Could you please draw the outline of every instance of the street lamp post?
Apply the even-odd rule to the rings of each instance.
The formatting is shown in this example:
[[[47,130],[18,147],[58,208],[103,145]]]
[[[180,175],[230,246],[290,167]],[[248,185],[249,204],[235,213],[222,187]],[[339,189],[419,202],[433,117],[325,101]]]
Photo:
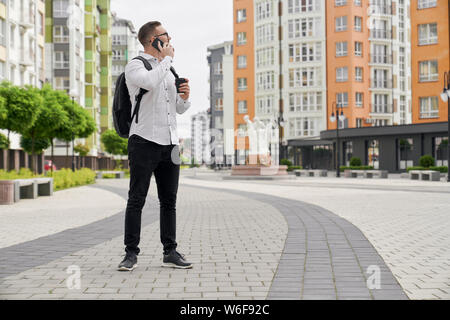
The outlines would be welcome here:
[[[339,151],[339,126],[340,120],[344,121],[345,120],[345,116],[343,113],[343,106],[339,103],[338,105],[335,101],[332,104],[332,113],[330,117],[330,121],[334,123],[336,120],[336,177],[340,178],[340,161],[339,156],[340,158]],[[341,109],[341,113],[339,115],[339,109]],[[334,111],[336,111],[336,115],[335,117]]]
[[[449,100],[450,94],[450,71],[444,73],[444,88],[442,93],[441,94],[441,98],[443,101],[448,103],[448,142],[450,142],[450,98]],[[448,143],[447,144],[447,168],[448,166],[447,182],[450,182],[450,147]]]
[[[74,173],[75,169],[75,165],[74,150],[74,127],[73,129],[74,123],[74,96],[72,96],[72,115],[71,113],[72,119],[72,170]]]

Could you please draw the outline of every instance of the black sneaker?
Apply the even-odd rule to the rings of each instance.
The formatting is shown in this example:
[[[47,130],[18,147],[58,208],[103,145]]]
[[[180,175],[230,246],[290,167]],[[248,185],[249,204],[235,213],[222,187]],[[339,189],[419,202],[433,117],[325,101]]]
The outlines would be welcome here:
[[[119,264],[118,269],[120,271],[131,271],[137,267],[137,257],[136,255],[131,253],[127,253],[125,256],[125,257],[121,263]]]
[[[185,269],[192,268],[192,264],[189,262],[185,261],[185,256],[181,254],[174,250],[166,254],[163,255],[163,262],[162,267],[168,267]]]

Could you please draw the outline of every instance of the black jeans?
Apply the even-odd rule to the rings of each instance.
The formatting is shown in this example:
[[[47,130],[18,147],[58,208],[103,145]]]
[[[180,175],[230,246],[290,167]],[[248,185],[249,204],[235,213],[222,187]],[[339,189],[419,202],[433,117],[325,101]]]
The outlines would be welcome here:
[[[160,203],[160,237],[165,254],[176,248],[176,198],[177,194],[180,168],[179,163],[179,149],[177,145],[161,145],[143,138],[137,135],[132,135],[128,141],[128,151],[130,170],[130,185],[125,217],[125,234],[124,238],[125,250],[128,253],[134,253],[138,255],[140,251],[139,247],[141,227],[141,215],[148,191],[152,174],[154,173],[156,181],[159,201]]]

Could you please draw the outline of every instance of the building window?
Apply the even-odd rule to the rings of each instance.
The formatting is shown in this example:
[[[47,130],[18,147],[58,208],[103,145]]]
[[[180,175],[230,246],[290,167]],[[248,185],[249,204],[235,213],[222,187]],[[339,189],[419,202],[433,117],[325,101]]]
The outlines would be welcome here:
[[[321,30],[321,19],[323,18],[317,17],[313,17],[309,18],[305,18],[295,19],[288,20],[288,39],[294,39],[310,37],[315,37],[320,36]]]
[[[38,32],[40,35],[44,35],[44,16],[43,14],[39,12],[39,17],[38,28]]]
[[[213,67],[213,71],[214,75],[222,75],[223,73],[223,66],[222,62],[217,62],[215,63],[214,63]]]
[[[436,160],[436,166],[447,166],[448,164],[448,147],[449,149],[448,141],[449,143],[448,137],[434,137],[433,139],[434,153],[434,157]]]
[[[423,24],[418,26],[419,30],[419,45],[427,45],[434,44],[438,43],[437,24],[438,23],[433,23],[429,24]]]
[[[216,98],[215,105],[215,110],[218,111],[222,111],[223,109],[223,98],[218,98],[217,100]]]
[[[6,21],[2,18],[0,18],[0,45],[5,46],[6,44]]]
[[[246,9],[238,9],[237,12],[237,23],[244,22],[245,22],[247,17],[246,14]]]
[[[246,32],[238,32],[237,35],[237,45],[245,45],[247,42]]]
[[[54,54],[54,68],[57,69],[65,69],[69,68],[69,52],[63,51],[55,51]]]
[[[423,9],[435,7],[437,6],[437,0],[418,0],[418,9]]]
[[[273,65],[274,63],[274,48],[272,47],[268,47],[270,48],[265,48],[257,50],[256,55],[256,61],[257,67],[268,66]]]
[[[335,30],[336,32],[345,31],[347,30],[347,16],[343,16],[341,17],[337,17],[335,20]]]
[[[125,35],[113,35],[112,38],[112,45],[127,45],[127,36]]]
[[[272,24],[266,24],[256,28],[256,41],[257,45],[265,44],[265,43],[269,42],[274,41],[274,25]]]
[[[336,69],[336,82],[344,82],[348,81],[348,67],[341,67]]]
[[[439,108],[438,97],[421,97],[420,100],[420,118],[426,119],[427,118],[438,118],[439,116]]]
[[[214,91],[217,93],[222,93],[223,91],[223,80],[217,80],[215,83],[214,87]]]
[[[1,61],[0,62],[0,81],[3,81],[5,78],[5,62]]]
[[[242,101],[238,101],[238,113],[241,114],[246,114],[248,112],[247,107],[247,101],[245,100],[240,100]]]
[[[355,67],[355,81],[360,82],[364,81],[363,80],[363,68],[361,67]]]
[[[336,101],[337,105],[344,107],[347,107],[348,105],[348,93],[346,92],[342,93],[337,93],[336,96]]]
[[[301,118],[291,118],[289,122],[289,135],[292,137],[313,136],[317,136],[318,134],[317,130],[315,129],[319,128],[320,120],[315,118],[303,117],[299,117]]]
[[[322,45],[319,41],[315,43],[298,43],[289,45],[289,62],[320,62],[322,58]]]
[[[360,32],[362,31],[362,17],[355,16],[354,21],[354,30]]]
[[[256,77],[257,79],[257,90],[269,90],[274,89],[275,76],[273,71],[271,71],[267,72],[257,73]]]
[[[289,0],[288,3],[288,13],[294,13],[307,12],[320,11],[320,1],[314,0]]]
[[[69,5],[68,0],[54,0],[53,3],[53,16],[56,17],[68,17],[68,11],[67,13],[68,5]]]
[[[421,82],[436,81],[438,80],[438,64],[437,60],[429,60],[427,61],[423,61],[419,63],[419,81]]]
[[[350,166],[350,161],[353,156],[353,146],[352,141],[344,141],[343,145],[344,155],[345,162],[346,166]]]
[[[14,48],[15,46],[15,28],[12,24],[10,27],[10,42],[9,44],[11,48]]]
[[[125,55],[124,50],[112,50],[112,60],[125,60]]]
[[[261,97],[257,99],[256,104],[257,102],[257,108],[258,114],[270,114],[272,113],[273,105],[273,96],[264,96],[266,97]]]
[[[361,118],[356,118],[356,126],[357,128],[361,128],[363,125],[363,119]]]
[[[238,78],[238,91],[243,91],[247,90],[247,78]]]
[[[256,8],[256,21],[257,21],[268,18],[272,16],[272,0],[267,0],[257,3]]]
[[[289,69],[289,85],[291,88],[306,87],[321,86],[322,81],[321,80],[321,67],[303,67],[301,68]]]
[[[242,56],[238,56],[238,69],[243,69],[247,67],[247,56],[245,55],[240,55]]]
[[[335,6],[345,6],[347,4],[347,0],[335,0]]]
[[[354,0],[354,5],[357,6],[361,7],[362,6],[361,1],[362,0]]]
[[[336,42],[336,57],[338,57],[347,56],[348,48],[347,42],[346,41],[344,42]]]
[[[363,48],[363,44],[364,43],[356,41],[358,42],[355,42],[355,56],[359,56],[361,57],[363,53],[362,52]]]
[[[55,89],[57,90],[61,90],[66,91],[70,89],[70,81],[68,77],[55,77]]]
[[[310,112],[321,111],[323,102],[322,97],[322,92],[304,92],[300,93],[293,93],[289,94],[289,112]]]
[[[54,43],[68,43],[69,41],[69,30],[66,26],[60,25],[55,25],[54,28],[54,32],[53,37]]]
[[[358,107],[362,107],[363,105],[363,93],[361,92],[356,92],[355,97],[355,106]]]

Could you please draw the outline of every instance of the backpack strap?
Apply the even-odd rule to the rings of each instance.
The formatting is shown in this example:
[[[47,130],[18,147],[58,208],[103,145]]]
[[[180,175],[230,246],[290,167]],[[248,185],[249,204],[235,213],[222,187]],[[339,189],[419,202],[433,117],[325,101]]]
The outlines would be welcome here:
[[[140,107],[140,103],[144,94],[148,92],[148,90],[141,88],[137,96],[135,97],[136,103],[133,114],[132,113],[131,123],[133,120],[134,116],[136,116],[136,123],[138,123],[138,116]],[[132,59],[133,60],[138,60],[142,61],[145,67],[148,71],[152,70],[152,67],[148,60],[141,56],[138,56]]]

